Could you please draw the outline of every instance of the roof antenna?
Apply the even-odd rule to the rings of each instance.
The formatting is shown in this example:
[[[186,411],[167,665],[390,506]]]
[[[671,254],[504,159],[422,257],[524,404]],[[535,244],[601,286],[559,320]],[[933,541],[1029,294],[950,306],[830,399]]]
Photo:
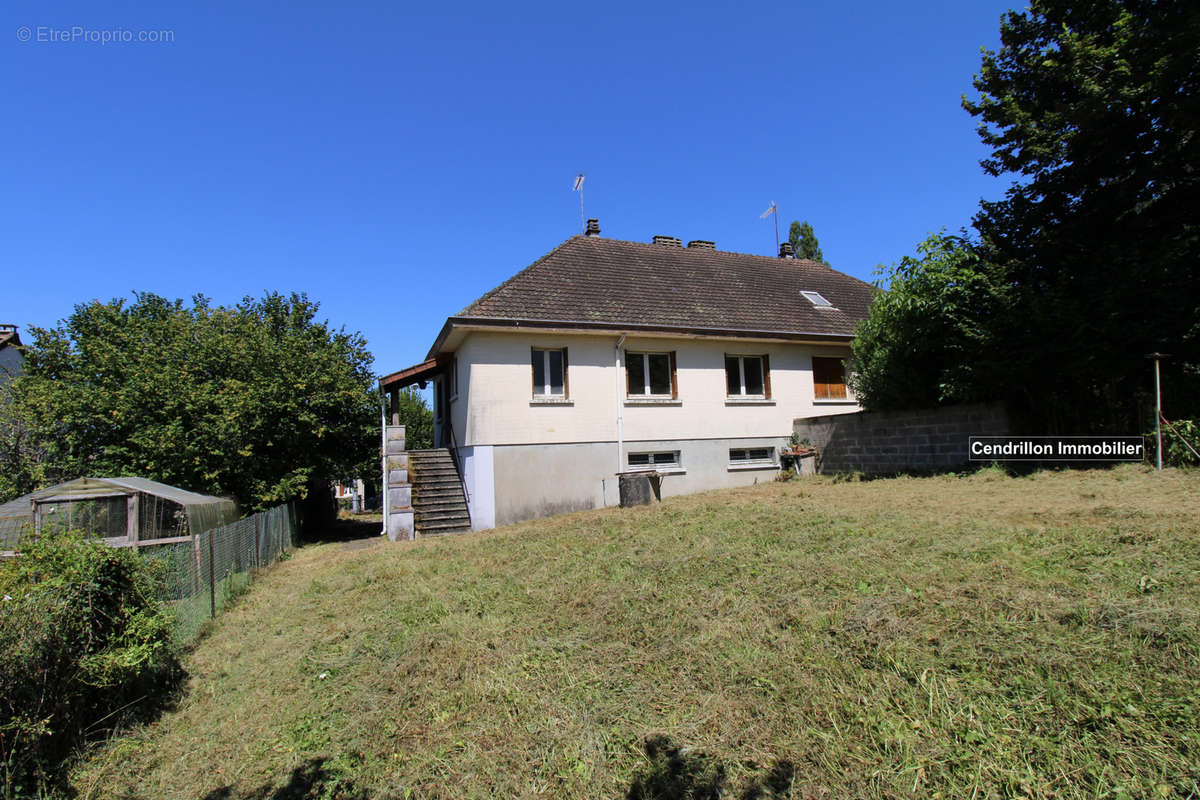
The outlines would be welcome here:
[[[586,232],[586,224],[584,208],[584,202],[583,187],[585,179],[585,175],[581,172],[574,181],[573,190],[578,191],[580,195],[581,213],[581,232]]]
[[[779,249],[778,212],[776,202],[772,201],[768,209],[760,215],[760,219],[764,219],[769,215],[774,215],[775,231],[775,252],[778,253]]]

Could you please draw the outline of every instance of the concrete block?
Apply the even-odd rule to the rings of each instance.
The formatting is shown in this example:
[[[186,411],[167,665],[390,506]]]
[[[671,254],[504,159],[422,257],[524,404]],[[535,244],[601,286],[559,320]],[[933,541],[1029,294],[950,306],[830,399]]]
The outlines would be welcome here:
[[[389,509],[393,509],[397,511],[411,507],[411,486],[402,486],[400,487],[389,487],[388,495],[389,503]]]
[[[408,453],[387,455],[387,461],[388,469],[398,469],[400,468],[407,469],[409,460]]]
[[[399,439],[391,439],[386,442],[386,454],[390,456],[400,454],[405,452],[405,442],[403,438]]]
[[[412,510],[402,510],[389,513],[386,526],[388,537],[392,542],[411,539],[415,530],[414,519],[414,514]]]
[[[397,487],[402,484],[409,484],[408,470],[403,468],[397,468],[395,469],[390,469],[388,473],[388,481],[389,487]]]
[[[386,426],[386,439],[390,441],[395,439],[404,440],[405,436],[406,426],[400,425],[394,426]]]

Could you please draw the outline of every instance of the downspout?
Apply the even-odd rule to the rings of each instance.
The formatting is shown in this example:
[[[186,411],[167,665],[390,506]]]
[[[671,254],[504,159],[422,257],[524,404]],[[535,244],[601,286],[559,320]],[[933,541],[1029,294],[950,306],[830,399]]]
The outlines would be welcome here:
[[[388,471],[387,436],[387,395],[381,391],[381,467],[383,471],[382,482],[382,497],[383,525],[380,535],[387,535],[388,515],[389,506],[388,499]]]
[[[616,421],[617,441],[616,459],[617,463],[616,473],[623,472],[622,452],[623,448],[623,402],[621,390],[621,368],[622,364],[621,349],[627,335],[623,332],[615,344],[615,380],[617,411]]]

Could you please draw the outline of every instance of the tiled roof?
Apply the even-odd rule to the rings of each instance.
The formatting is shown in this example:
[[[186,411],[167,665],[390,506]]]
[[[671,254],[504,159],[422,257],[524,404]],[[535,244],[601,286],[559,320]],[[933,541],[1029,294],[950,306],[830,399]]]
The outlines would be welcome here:
[[[451,318],[468,323],[476,319],[566,323],[604,327],[706,329],[734,332],[765,332],[788,335],[852,336],[855,323],[865,318],[876,289],[864,282],[816,262],[582,236],[576,235]],[[800,293],[815,290],[832,303],[833,309],[818,309]]]
[[[20,338],[15,330],[4,329],[0,329],[0,349],[10,344],[18,346],[21,344]]]

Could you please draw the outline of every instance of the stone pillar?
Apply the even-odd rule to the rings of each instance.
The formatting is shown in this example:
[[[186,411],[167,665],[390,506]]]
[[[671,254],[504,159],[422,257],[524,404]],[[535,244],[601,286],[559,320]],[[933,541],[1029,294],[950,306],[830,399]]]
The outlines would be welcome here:
[[[405,451],[405,427],[401,425],[390,425],[385,427],[385,450],[383,460],[383,465],[387,495],[385,526],[388,537],[391,541],[414,538],[414,514],[411,502],[411,486],[408,473],[408,455]]]

